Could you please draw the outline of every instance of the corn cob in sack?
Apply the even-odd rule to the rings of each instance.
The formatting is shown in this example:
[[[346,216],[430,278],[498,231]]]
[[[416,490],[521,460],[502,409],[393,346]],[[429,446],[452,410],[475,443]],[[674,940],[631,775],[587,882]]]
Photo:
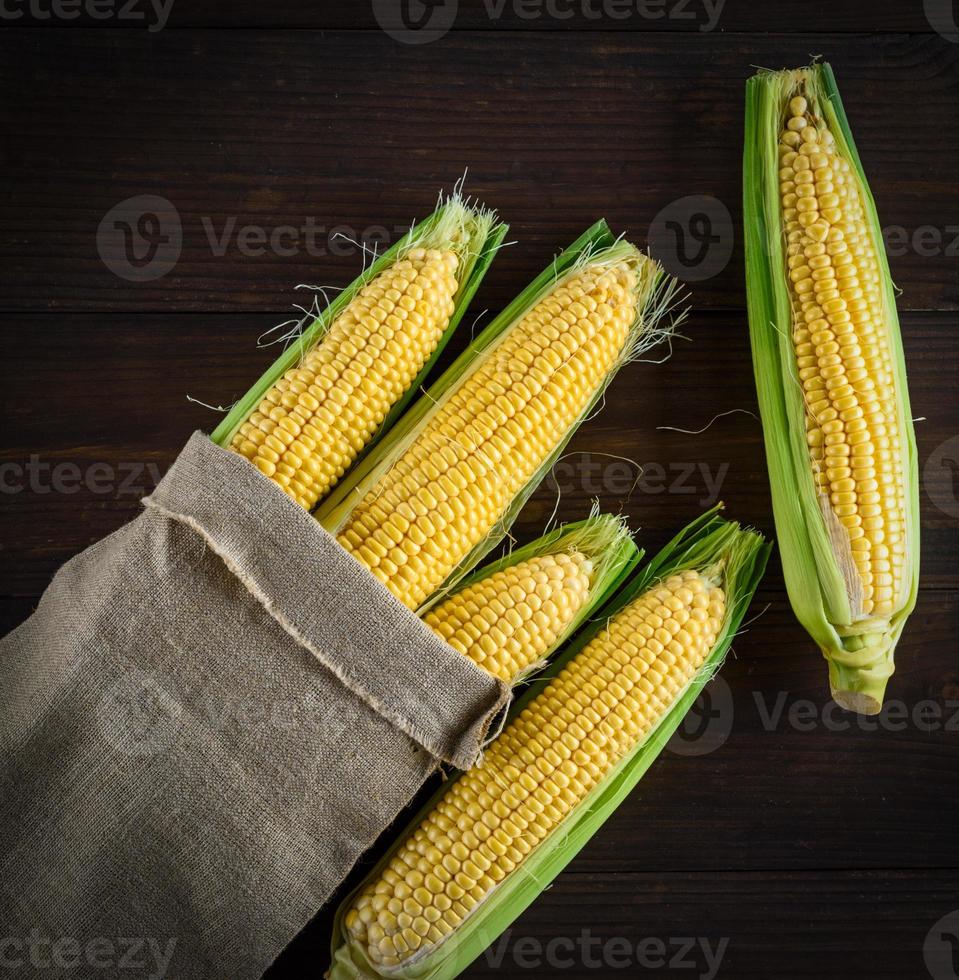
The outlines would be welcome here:
[[[541,892],[601,826],[647,770],[726,653],[763,572],[770,548],[759,535],[719,518],[713,510],[688,526],[622,588],[617,596],[511,709],[508,723],[476,767],[438,790],[364,881],[342,904],[335,919],[329,980],[451,980],[464,970]]]
[[[169,974],[182,978],[257,978],[325,902],[357,858],[389,824],[438,764],[469,766],[509,698],[508,686],[453,648],[396,599],[325,532],[306,509],[330,489],[396,417],[456,325],[506,232],[487,211],[449,200],[342,292],[237,405],[211,439],[196,432],[134,520],[61,567],[32,617],[0,642],[0,683],[6,696],[0,748],[5,788],[0,805],[4,882],[0,915],[13,935],[26,935],[40,918],[51,932],[84,943],[101,936],[177,937]],[[66,866],[79,870],[54,890]]]

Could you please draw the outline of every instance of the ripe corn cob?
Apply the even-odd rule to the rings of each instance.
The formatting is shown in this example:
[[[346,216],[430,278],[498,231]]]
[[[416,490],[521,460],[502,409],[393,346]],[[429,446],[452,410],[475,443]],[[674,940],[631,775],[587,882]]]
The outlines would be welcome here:
[[[758,536],[708,514],[679,535],[624,591],[611,613],[562,658],[544,689],[528,693],[478,766],[443,788],[344,906],[338,916],[331,979],[380,977],[445,979],[456,976],[552,879],[632,788],[676,726],[728,646],[764,568],[768,548]]]
[[[658,338],[654,326],[674,286],[662,287],[662,269],[628,242],[621,242],[580,256],[569,269],[539,289],[520,311],[490,326],[496,333],[487,346],[483,337],[451,371],[451,379],[441,397],[433,395],[422,418],[341,510],[319,512],[324,525],[409,608],[418,608],[470,556],[495,544],[496,528],[507,518],[515,501],[521,500],[596,400],[619,365],[636,350]]]
[[[424,622],[454,648],[509,685],[517,683],[541,665],[607,596],[640,557],[624,522],[610,515],[595,515],[586,520],[554,531],[473,575],[446,598],[441,599],[423,615]]]
[[[495,234],[493,214],[453,198],[363,276],[311,328],[291,356],[280,358],[285,367],[271,369],[272,380],[262,392],[262,381],[243,404],[241,417],[231,420],[221,444],[247,458],[305,509],[310,509],[329,492],[376,436],[395,407],[403,400],[448,337],[452,320],[465,310],[464,290],[472,294],[479,256]]]
[[[747,240],[750,313],[755,365],[769,456],[792,457],[771,464],[776,516],[790,594],[796,614],[820,645],[829,662],[832,694],[841,706],[867,713],[878,712],[893,665],[893,648],[915,600],[918,559],[915,450],[895,303],[875,211],[828,65],[794,71],[760,74],[749,82],[746,164]]]
[[[366,445],[392,406],[407,389],[435,349],[453,313],[458,259],[452,248],[413,248],[361,289],[345,310],[334,320],[324,337],[266,393],[259,405],[231,440],[229,448],[244,455],[308,511],[334,485]]]

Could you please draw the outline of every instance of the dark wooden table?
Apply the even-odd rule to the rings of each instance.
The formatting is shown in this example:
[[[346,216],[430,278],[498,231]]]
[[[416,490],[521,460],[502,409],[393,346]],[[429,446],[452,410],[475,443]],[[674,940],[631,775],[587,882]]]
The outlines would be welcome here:
[[[599,215],[642,243],[653,224],[709,213],[713,238],[699,259],[695,226],[684,243],[694,311],[668,363],[631,365],[616,382],[603,413],[582,429],[561,474],[532,498],[517,527],[524,538],[542,528],[561,488],[560,518],[583,517],[591,497],[627,514],[651,547],[719,496],[734,517],[773,530],[744,316],[740,192],[743,85],[753,66],[795,66],[821,54],[834,65],[887,234],[900,303],[922,468],[923,576],[918,608],[899,647],[888,715],[867,723],[829,707],[823,661],[791,616],[775,558],[744,633],[686,737],[664,753],[625,806],[470,975],[711,977],[704,949],[722,953],[718,976],[733,978],[956,978],[949,954],[959,916],[959,572],[959,449],[956,366],[959,349],[959,42],[949,1],[814,0],[609,2],[461,2],[451,30],[425,44],[394,18],[383,31],[374,16],[392,4],[177,0],[166,22],[143,1],[97,21],[84,9],[8,6],[0,22],[3,167],[0,281],[6,437],[2,458],[3,523],[0,610],[5,630],[25,618],[60,563],[128,520],[193,429],[211,429],[219,416],[195,401],[229,405],[276,354],[256,347],[257,335],[288,315],[296,283],[342,285],[360,268],[361,252],[340,237],[393,240],[469,167],[468,190],[502,211],[516,242],[492,269],[474,308],[495,309]],[[144,225],[140,269],[99,231],[119,202],[144,195],[161,226]],[[325,963],[330,914],[323,912],[271,970],[274,979],[315,974]],[[654,243],[665,255],[678,244],[659,234]],[[646,467],[637,487],[630,466],[623,456]]]

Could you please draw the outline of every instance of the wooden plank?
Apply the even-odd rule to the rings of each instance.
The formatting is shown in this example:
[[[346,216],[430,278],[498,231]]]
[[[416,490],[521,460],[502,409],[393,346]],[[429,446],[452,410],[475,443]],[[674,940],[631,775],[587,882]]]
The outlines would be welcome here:
[[[937,970],[950,966],[948,938],[943,942],[941,919],[959,907],[959,890],[955,871],[851,871],[680,873],[576,873],[577,861],[461,976],[465,977],[588,978],[618,976],[711,978],[734,977],[738,980],[809,980],[868,977],[872,980],[899,980],[931,976],[924,963],[925,949],[933,956],[944,947],[944,959],[930,961]],[[265,980],[285,980],[303,975],[304,963],[321,972],[327,964],[332,914],[326,910],[296,939],[265,976]]]
[[[6,559],[0,574],[0,595],[38,595],[61,562],[137,515],[141,494],[150,490],[194,428],[211,429],[220,416],[186,398],[225,405],[237,398],[275,356],[277,349],[256,350],[254,338],[274,321],[269,316],[179,315],[106,316],[48,315],[0,317],[0,328],[10,339],[3,403],[10,434],[0,456],[0,480],[6,505],[0,517]],[[559,519],[581,519],[597,497],[607,509],[626,514],[648,548],[658,546],[703,507],[723,498],[730,514],[768,530],[772,525],[759,422],[748,413],[756,411],[745,323],[741,314],[696,312],[682,331],[692,342],[677,342],[672,358],[664,365],[629,364],[609,391],[604,410],[581,429],[552,477],[532,497],[515,529],[525,539],[539,534],[555,508]],[[917,427],[926,478],[923,506],[924,585],[950,588],[959,584],[953,558],[959,543],[959,513],[953,444],[952,401],[941,394],[955,389],[956,316],[912,313],[904,319],[915,414],[927,416]],[[730,412],[696,436],[659,428],[703,429],[717,413]],[[779,586],[777,561],[767,583]],[[451,350],[461,348],[466,336],[453,340]],[[638,483],[635,462],[644,466]]]
[[[780,874],[571,876],[561,880],[515,923],[505,948],[496,945],[463,976],[555,977],[559,969],[571,979],[613,975],[632,966],[635,975],[707,977],[715,975],[742,978],[794,980],[824,977],[867,977],[894,980],[923,976],[923,943],[937,919],[955,909],[959,895],[954,874],[816,872],[799,875]],[[642,940],[653,938],[666,946],[673,965],[651,957],[655,947],[642,947]],[[698,940],[693,951],[676,960],[683,945],[680,936]],[[551,964],[546,944],[566,936],[574,946],[554,944]],[[704,950],[707,943],[715,955],[721,947],[725,954],[710,961]],[[496,952],[505,954],[497,964]]]
[[[29,5],[10,4],[10,20],[19,27],[64,28],[91,27],[159,30],[192,27],[228,29],[245,28],[285,28],[339,30],[378,30],[382,25],[406,24],[415,38],[425,30],[619,31],[765,33],[772,27],[778,32],[874,33],[895,32],[932,33],[938,28],[949,28],[951,12],[945,4],[913,4],[852,0],[839,4],[825,0],[778,0],[774,16],[767,7],[724,0],[491,0],[448,0],[437,5],[436,22],[414,11],[409,1],[385,0],[356,4],[322,2],[305,5],[292,0],[276,0],[268,6],[248,0],[237,0],[226,8],[212,0],[193,0],[188,4],[168,4],[159,0],[136,0],[98,5],[94,17],[86,4],[65,4],[66,16],[60,15],[58,0],[35,1]]]
[[[381,32],[7,31],[0,38],[0,77],[20,94],[5,105],[5,167],[12,192],[0,200],[0,310],[275,311],[285,308],[292,283],[341,283],[355,276],[361,257],[332,233],[344,228],[354,236],[395,238],[469,167],[469,190],[500,209],[521,244],[504,255],[492,302],[501,302],[601,213],[642,242],[655,224],[654,251],[664,255],[679,247],[670,219],[688,225],[682,245],[699,307],[741,308],[744,302],[739,234],[742,86],[753,65],[797,64],[813,50],[833,60],[893,249],[893,270],[907,309],[959,308],[953,253],[959,244],[952,163],[959,153],[959,130],[946,124],[959,106],[959,46],[934,35],[739,35],[615,33],[513,32],[491,43],[489,33],[454,32],[435,45],[403,46]],[[689,196],[707,196],[713,236],[698,265],[695,215],[704,212]],[[121,201],[147,196],[170,202],[141,201],[136,214],[157,215],[136,234],[133,216],[112,211]],[[138,273],[126,260],[123,226],[146,262]],[[161,277],[137,282],[125,277],[165,272]]]

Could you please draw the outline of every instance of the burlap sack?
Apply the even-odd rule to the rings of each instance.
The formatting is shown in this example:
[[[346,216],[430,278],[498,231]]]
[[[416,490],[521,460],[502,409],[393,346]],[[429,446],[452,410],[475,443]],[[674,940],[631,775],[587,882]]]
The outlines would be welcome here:
[[[67,563],[57,574],[33,616],[0,643],[0,958],[22,976],[256,978],[327,899],[344,876],[440,762],[468,768],[508,694],[504,687],[435,637],[305,513],[243,460],[218,448],[198,432],[132,523]]]

